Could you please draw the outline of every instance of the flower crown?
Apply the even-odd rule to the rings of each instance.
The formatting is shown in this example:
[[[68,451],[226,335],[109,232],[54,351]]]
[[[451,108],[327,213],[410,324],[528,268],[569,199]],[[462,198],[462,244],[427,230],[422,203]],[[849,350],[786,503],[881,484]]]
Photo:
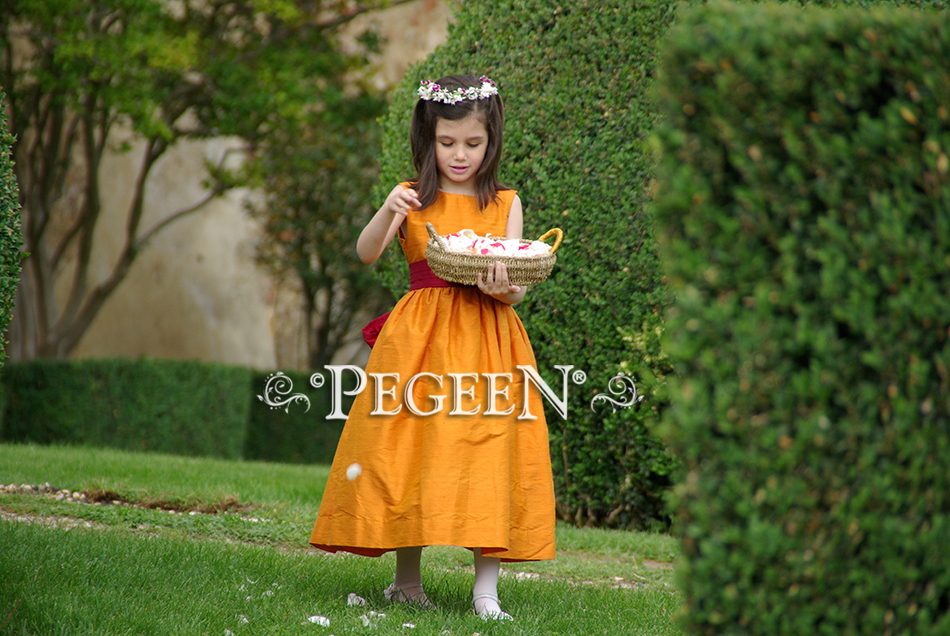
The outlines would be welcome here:
[[[439,85],[429,81],[423,80],[417,92],[419,98],[425,101],[433,101],[453,105],[461,101],[487,99],[498,94],[498,90],[494,82],[486,76],[480,76],[481,85],[477,87],[461,87],[451,90],[443,88]]]

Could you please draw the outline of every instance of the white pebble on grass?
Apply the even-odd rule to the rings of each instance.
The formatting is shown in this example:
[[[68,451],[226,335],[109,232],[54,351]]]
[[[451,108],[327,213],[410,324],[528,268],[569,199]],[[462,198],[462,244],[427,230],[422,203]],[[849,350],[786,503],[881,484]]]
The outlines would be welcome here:
[[[347,606],[363,606],[367,604],[366,599],[354,593],[349,593],[347,600]]]
[[[308,621],[313,624],[317,624],[326,627],[330,627],[330,621],[327,617],[318,615],[315,615],[308,617]]]

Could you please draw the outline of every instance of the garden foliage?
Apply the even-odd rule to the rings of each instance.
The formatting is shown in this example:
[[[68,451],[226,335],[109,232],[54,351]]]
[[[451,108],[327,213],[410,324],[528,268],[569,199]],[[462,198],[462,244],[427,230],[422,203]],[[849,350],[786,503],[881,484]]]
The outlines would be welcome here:
[[[646,426],[660,410],[661,399],[655,394],[668,367],[660,354],[647,360],[641,350],[658,350],[661,312],[668,301],[655,251],[650,220],[643,210],[652,166],[645,138],[657,119],[646,98],[654,62],[655,41],[667,30],[674,4],[666,0],[595,0],[566,3],[552,0],[466,1],[457,13],[447,42],[410,71],[394,93],[385,124],[381,176],[375,195],[380,203],[395,183],[413,176],[408,139],[410,117],[419,81],[457,73],[487,74],[498,83],[506,108],[505,143],[501,179],[518,190],[525,207],[525,236],[535,238],[551,227],[563,228],[565,236],[552,277],[531,291],[517,309],[534,346],[539,372],[552,387],[561,387],[561,377],[554,365],[572,365],[588,374],[584,384],[569,384],[568,418],[564,421],[553,408],[548,410],[559,517],[575,523],[641,528],[664,516],[662,498],[674,463]],[[607,404],[592,408],[591,401],[622,370],[632,377],[645,400],[636,408],[614,410]],[[387,253],[390,283],[397,295],[406,291],[409,279],[396,243]]]
[[[250,371],[242,368],[185,361],[110,359],[91,360],[39,360],[8,365],[4,374],[4,384],[9,395],[4,421],[3,439],[12,441],[43,443],[73,443],[133,450],[238,458],[242,456],[248,425]]]
[[[677,302],[668,314],[669,352],[678,373],[663,420],[670,449],[685,463],[686,479],[677,490],[676,520],[684,537],[683,588],[688,626],[694,634],[828,635],[950,633],[950,472],[950,256],[950,22],[940,13],[901,9],[860,11],[724,5],[682,14],[662,59],[659,98],[663,118],[656,218],[661,252]]]
[[[285,373],[289,382],[279,389],[280,394],[272,394],[271,403],[284,402],[292,395],[303,394],[309,401],[309,406],[302,401],[290,402],[276,408],[257,396],[263,395],[272,374],[255,373],[252,379],[248,432],[243,459],[296,463],[331,464],[345,421],[325,419],[332,409],[330,387],[326,386],[316,389],[310,385],[310,373],[290,371]],[[344,395],[342,412],[348,412],[352,399]],[[353,390],[354,386],[343,386],[343,391]]]
[[[7,357],[5,332],[11,320],[19,278],[22,240],[20,228],[20,207],[18,195],[18,189],[13,166],[12,149],[14,139],[8,130],[5,96],[0,90],[0,366]]]
[[[300,463],[330,463],[342,428],[342,420],[326,420],[332,409],[330,382],[318,390],[309,384],[309,374],[290,372],[286,383],[267,394],[268,381],[273,374],[238,367],[192,361],[141,359],[59,360],[38,360],[7,365],[0,390],[0,440],[43,444],[63,443],[178,454]],[[353,398],[345,395],[356,381],[344,376],[341,410],[346,413]],[[296,394],[307,398],[291,400]]]
[[[69,356],[153,238],[170,224],[201,211],[212,199],[247,183],[248,173],[272,177],[270,170],[301,170],[293,160],[267,164],[284,150],[288,138],[303,141],[341,132],[367,94],[356,81],[366,63],[362,53],[374,49],[376,36],[364,32],[347,54],[338,40],[340,29],[363,12],[387,5],[389,0],[3,0],[0,4],[0,84],[6,89],[13,134],[30,142],[15,147],[27,257],[19,290],[20,309],[14,318],[17,360]],[[205,161],[204,169],[193,177],[205,186],[201,194],[174,206],[176,198],[152,193],[154,172],[181,143],[229,137],[231,150]],[[118,255],[103,266],[97,237],[107,230],[117,234]],[[133,168],[126,184],[105,166],[118,152]],[[127,203],[106,208],[105,183],[126,194]],[[103,228],[102,221],[112,217],[118,231]],[[293,159],[300,146],[289,149]]]

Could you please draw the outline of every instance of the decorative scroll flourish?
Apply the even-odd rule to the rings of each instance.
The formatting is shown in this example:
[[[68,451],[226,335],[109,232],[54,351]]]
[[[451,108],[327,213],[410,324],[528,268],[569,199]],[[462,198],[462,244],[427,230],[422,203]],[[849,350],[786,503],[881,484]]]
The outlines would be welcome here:
[[[306,408],[305,412],[309,411],[310,405],[309,399],[302,393],[290,393],[293,389],[293,383],[289,377],[278,371],[274,374],[269,375],[264,388],[264,395],[257,395],[257,398],[273,409],[284,407],[285,413],[289,413],[289,408],[290,404],[299,401],[306,403]]]
[[[627,408],[635,405],[642,401],[644,397],[638,393],[633,379],[622,372],[612,378],[608,383],[608,389],[612,395],[617,396],[617,400],[605,394],[598,394],[591,401],[591,409],[596,411],[596,404],[606,402],[610,404],[615,413],[618,408]]]

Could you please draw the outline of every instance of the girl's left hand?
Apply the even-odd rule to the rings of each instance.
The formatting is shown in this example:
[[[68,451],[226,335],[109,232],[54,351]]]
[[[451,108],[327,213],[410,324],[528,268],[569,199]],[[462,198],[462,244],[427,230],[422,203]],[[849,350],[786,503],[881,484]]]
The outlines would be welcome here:
[[[494,265],[490,265],[484,280],[481,271],[477,275],[477,284],[480,290],[486,294],[495,297],[508,295],[517,293],[521,291],[520,287],[509,283],[507,271],[505,264],[497,261]]]

